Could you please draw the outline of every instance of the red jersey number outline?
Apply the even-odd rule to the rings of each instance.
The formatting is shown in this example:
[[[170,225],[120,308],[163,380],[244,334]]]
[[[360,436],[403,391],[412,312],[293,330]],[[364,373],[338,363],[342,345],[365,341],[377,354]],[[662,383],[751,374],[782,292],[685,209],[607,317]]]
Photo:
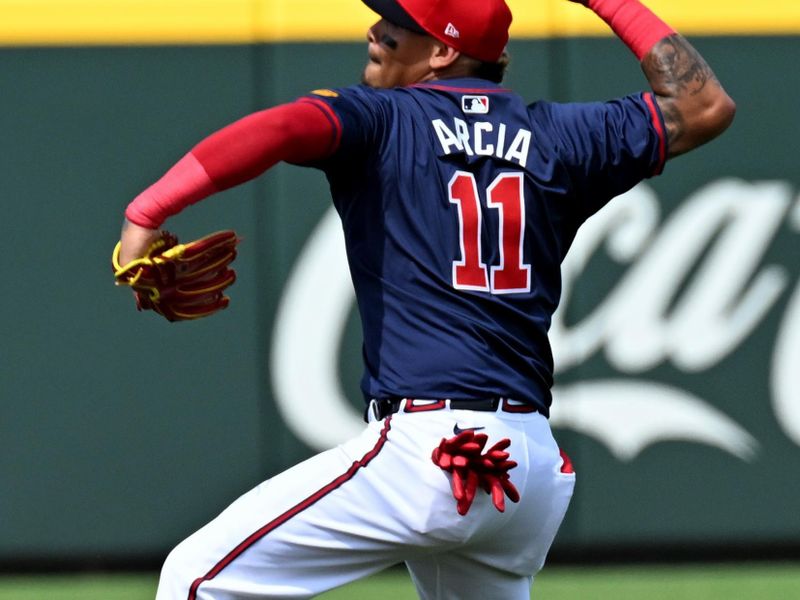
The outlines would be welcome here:
[[[489,292],[495,294],[522,293],[531,291],[531,266],[522,262],[525,228],[525,203],[522,173],[500,173],[486,189],[487,207],[499,210],[499,248],[500,264],[489,267],[482,261],[481,235],[482,223],[480,200],[474,174],[458,170],[448,184],[449,202],[458,205],[460,260],[453,261],[452,272],[453,288]]]

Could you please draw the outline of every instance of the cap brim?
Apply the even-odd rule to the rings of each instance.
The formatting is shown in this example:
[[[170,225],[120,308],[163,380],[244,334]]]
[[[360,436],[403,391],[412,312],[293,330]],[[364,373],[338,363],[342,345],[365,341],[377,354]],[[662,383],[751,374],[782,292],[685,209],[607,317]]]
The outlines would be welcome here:
[[[394,24],[414,32],[427,35],[427,32],[418,24],[414,20],[396,0],[362,0],[369,8],[388,21]]]

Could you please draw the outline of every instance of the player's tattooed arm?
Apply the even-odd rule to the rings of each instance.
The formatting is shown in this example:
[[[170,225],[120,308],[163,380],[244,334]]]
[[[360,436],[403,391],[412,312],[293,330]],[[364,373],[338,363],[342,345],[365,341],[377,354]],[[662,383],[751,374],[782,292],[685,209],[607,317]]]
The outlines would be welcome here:
[[[718,136],[731,124],[735,113],[735,104],[723,89],[709,66],[692,45],[659,18],[639,0],[569,0],[587,7],[607,23],[616,34],[636,55],[653,90],[665,120],[670,157],[684,153]]]
[[[670,158],[684,153],[720,135],[732,122],[735,112],[735,104],[722,87],[708,64],[692,45],[678,33],[661,39],[642,59],[642,68],[653,90],[665,120]]]

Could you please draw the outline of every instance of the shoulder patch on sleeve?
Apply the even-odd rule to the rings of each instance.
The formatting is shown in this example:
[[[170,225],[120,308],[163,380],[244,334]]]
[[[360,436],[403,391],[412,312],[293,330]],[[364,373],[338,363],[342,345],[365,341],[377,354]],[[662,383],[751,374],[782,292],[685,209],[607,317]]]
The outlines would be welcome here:
[[[327,97],[338,97],[339,95],[338,93],[332,90],[328,89],[319,89],[311,91],[311,94]]]

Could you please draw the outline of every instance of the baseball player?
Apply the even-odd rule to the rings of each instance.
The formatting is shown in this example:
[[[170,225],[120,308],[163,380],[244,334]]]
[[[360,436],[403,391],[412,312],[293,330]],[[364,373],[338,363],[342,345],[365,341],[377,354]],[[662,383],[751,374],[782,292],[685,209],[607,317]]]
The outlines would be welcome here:
[[[581,2],[607,23],[638,59],[651,90],[606,102],[561,104],[539,101],[529,104],[500,84],[508,60],[505,52],[512,15],[504,0],[363,0],[381,17],[368,31],[368,60],[360,86],[315,91],[293,102],[249,115],[203,140],[127,207],[118,259],[123,265],[145,255],[165,219],[204,197],[254,178],[280,160],[320,169],[326,175],[342,224],[363,330],[365,429],[360,436],[271,478],[243,496],[169,554],[161,574],[157,599],[307,598],[404,561],[422,599],[528,599],[534,575],[540,570],[572,496],[575,474],[552,436],[548,422],[553,368],[547,333],[560,293],[560,265],[580,225],[615,196],[661,171],[666,160],[701,145],[723,132],[733,119],[735,107],[697,50],[637,0],[585,0]]]

